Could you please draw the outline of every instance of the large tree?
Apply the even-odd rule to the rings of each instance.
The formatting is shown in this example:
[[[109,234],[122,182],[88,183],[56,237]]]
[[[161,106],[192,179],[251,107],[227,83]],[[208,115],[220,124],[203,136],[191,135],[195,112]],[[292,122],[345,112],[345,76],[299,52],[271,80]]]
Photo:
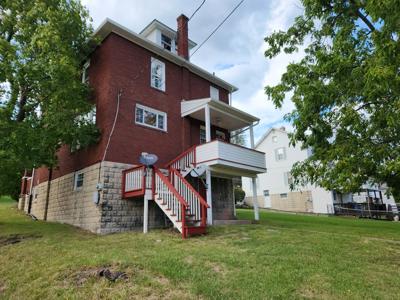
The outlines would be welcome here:
[[[97,129],[85,116],[92,108],[89,98],[89,89],[81,80],[82,65],[90,51],[88,42],[92,34],[89,16],[78,0],[1,0],[0,5],[0,173],[0,193],[10,193],[14,194],[20,172],[27,168],[42,166],[54,166],[57,162],[55,153],[64,144],[74,145],[78,143],[83,146],[93,141]]]
[[[294,144],[300,142],[303,148],[312,148],[313,154],[306,160],[295,165],[292,171],[296,184],[310,182],[319,184],[326,188],[345,192],[359,190],[364,182],[386,183],[394,193],[399,193],[400,189],[400,19],[399,1],[395,0],[338,0],[334,1],[312,0],[302,0],[304,11],[287,31],[276,32],[265,38],[268,48],[265,54],[267,58],[272,58],[282,52],[291,53],[298,50],[299,46],[305,47],[305,56],[300,62],[289,64],[278,85],[266,87],[266,93],[278,108],[286,97],[291,97],[296,109],[285,117],[293,124],[294,130],[290,140]]]

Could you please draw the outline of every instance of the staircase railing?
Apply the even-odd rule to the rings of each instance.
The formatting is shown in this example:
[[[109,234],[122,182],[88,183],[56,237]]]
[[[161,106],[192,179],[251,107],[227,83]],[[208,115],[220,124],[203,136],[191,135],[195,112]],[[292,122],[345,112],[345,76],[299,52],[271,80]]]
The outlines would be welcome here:
[[[209,206],[203,198],[192,186],[180,173],[177,169],[171,168],[170,171],[174,186],[181,196],[185,199],[188,206],[187,214],[193,216],[195,221],[200,221],[202,226],[206,226],[207,214],[207,209]]]
[[[145,191],[145,166],[138,166],[128,169],[122,171],[122,198],[126,198],[144,195]]]
[[[168,178],[163,175],[159,169],[154,168],[154,198],[157,195],[158,198],[163,200],[163,202],[167,205],[167,209],[170,210],[172,216],[176,216],[178,222],[181,222],[182,226],[182,234],[183,238],[186,238],[187,232],[185,229],[186,225],[186,214],[188,206],[187,202],[184,199],[171,183]]]
[[[181,171],[196,165],[196,145],[188,149],[177,157],[168,163],[166,164],[166,168],[170,168],[171,167],[173,168]]]

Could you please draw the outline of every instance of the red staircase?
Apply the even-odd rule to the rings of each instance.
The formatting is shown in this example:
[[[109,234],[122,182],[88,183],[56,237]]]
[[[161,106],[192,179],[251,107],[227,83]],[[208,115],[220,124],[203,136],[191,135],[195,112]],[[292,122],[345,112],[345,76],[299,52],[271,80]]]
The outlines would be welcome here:
[[[144,165],[123,171],[122,185],[123,189],[122,194],[123,198],[128,198],[145,195],[145,188],[152,188],[153,199],[174,225],[182,234],[183,238],[194,235],[202,234],[206,234],[207,208],[209,207],[207,203],[201,196],[184,177],[188,174],[195,165],[195,147],[192,147],[167,164],[167,169],[162,171],[156,168],[150,169],[153,171],[145,175]]]

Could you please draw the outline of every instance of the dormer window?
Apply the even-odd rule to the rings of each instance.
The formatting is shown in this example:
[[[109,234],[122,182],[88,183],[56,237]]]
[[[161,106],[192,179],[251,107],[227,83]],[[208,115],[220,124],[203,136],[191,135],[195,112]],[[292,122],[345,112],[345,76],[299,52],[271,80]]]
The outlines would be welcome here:
[[[161,34],[161,43],[164,49],[169,50],[167,51],[171,51],[172,49],[172,39],[167,36],[163,34]]]
[[[159,90],[164,91],[165,91],[165,64],[162,62],[152,57],[151,62],[151,86]]]

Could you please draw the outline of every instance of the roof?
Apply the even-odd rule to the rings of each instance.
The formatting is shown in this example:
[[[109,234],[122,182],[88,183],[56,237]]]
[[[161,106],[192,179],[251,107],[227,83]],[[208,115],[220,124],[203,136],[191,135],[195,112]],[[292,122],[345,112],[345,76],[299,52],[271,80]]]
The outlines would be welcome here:
[[[205,98],[201,99],[196,99],[187,101],[183,100],[181,103],[181,117],[190,116],[201,121],[205,121],[205,114],[204,109],[207,104],[210,108],[210,119],[212,125],[219,126],[223,123],[223,127],[231,131],[240,129],[253,124],[255,122],[260,120],[256,117],[251,115],[243,111],[229,105],[221,101],[215,100],[211,98]]]
[[[159,29],[170,37],[176,39],[177,33],[177,32],[168,26],[161,22],[156,19],[154,19],[151,23],[146,26],[139,34],[144,36],[147,37],[153,30],[158,29]],[[190,49],[196,46],[197,44],[193,41],[189,39],[189,47]]]
[[[254,149],[258,148],[259,145],[273,132],[277,131],[283,133],[287,134],[289,133],[285,130],[279,128],[275,128],[273,127],[271,128],[259,139],[255,145]]]
[[[110,33],[114,33],[154,53],[175,64],[186,68],[193,73],[231,92],[235,92],[239,89],[218,77],[203,69],[193,64],[187,60],[169,51],[162,48],[162,47],[138,34],[119,24],[114,21],[107,18],[94,32],[94,36],[100,38],[100,41],[103,41]]]

